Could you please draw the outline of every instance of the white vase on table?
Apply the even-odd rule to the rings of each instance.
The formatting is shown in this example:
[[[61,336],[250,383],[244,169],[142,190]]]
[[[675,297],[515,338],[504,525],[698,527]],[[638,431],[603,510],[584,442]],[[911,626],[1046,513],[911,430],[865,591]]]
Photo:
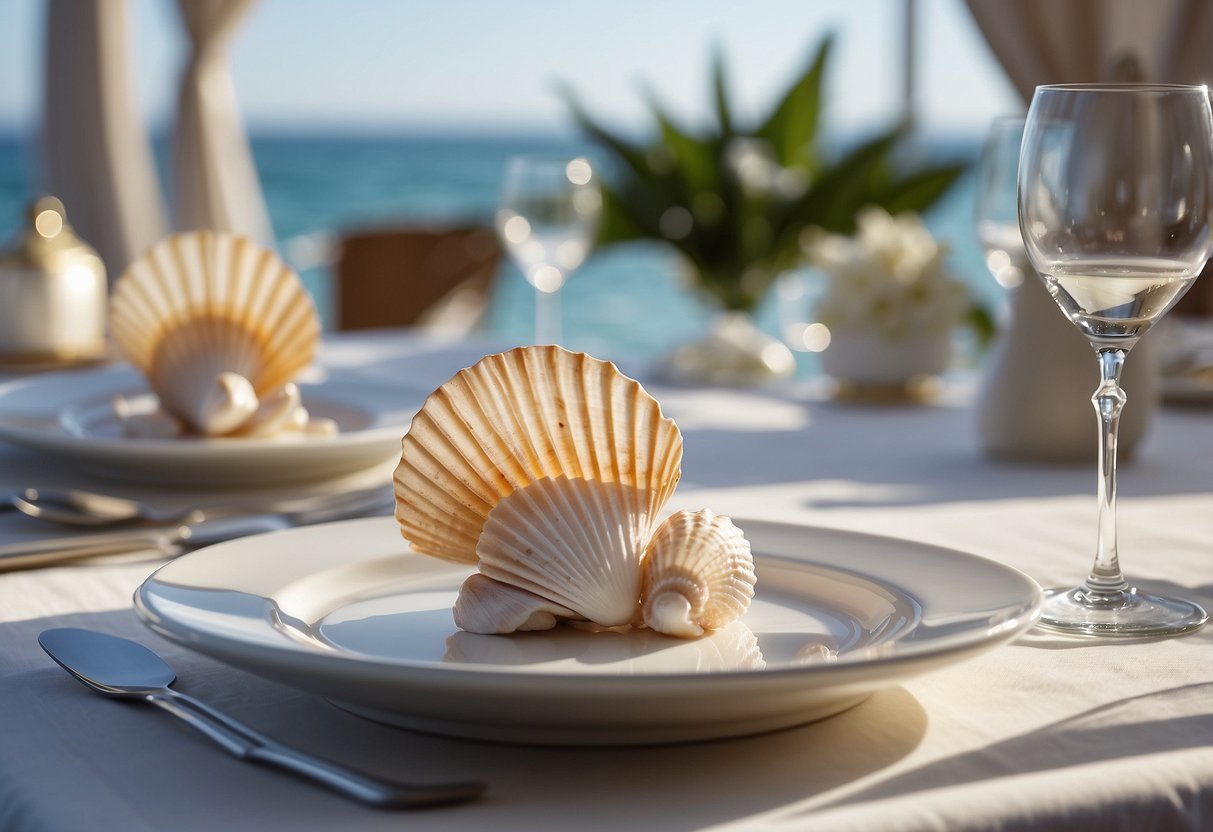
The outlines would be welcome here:
[[[840,398],[893,400],[918,398],[949,365],[952,352],[952,333],[947,329],[908,332],[895,337],[881,332],[847,329],[832,329],[829,346],[820,354],[821,370],[838,381]]]

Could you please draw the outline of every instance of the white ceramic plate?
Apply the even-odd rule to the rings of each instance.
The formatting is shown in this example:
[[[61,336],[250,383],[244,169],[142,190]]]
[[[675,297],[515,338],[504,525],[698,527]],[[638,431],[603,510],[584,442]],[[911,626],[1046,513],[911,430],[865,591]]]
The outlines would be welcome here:
[[[327,479],[364,470],[400,454],[400,440],[424,398],[424,392],[349,375],[300,385],[305,405],[315,416],[335,419],[339,427],[338,436],[321,438],[141,439],[124,437],[109,414],[109,403],[116,394],[138,397],[147,391],[139,375],[125,364],[84,371],[56,372],[24,378],[0,385],[0,439],[51,454],[76,467],[104,477],[185,486],[261,486]]]
[[[137,590],[135,607],[150,628],[184,645],[260,675],[320,694],[340,706],[376,720],[425,731],[483,739],[556,744],[627,744],[672,742],[742,735],[794,725],[832,715],[912,675],[953,663],[1011,639],[1035,622],[1042,597],[1037,583],[1019,572],[975,556],[933,546],[842,531],[738,520],[754,547],[758,577],[756,600],[741,621],[700,640],[679,640],[644,630],[593,633],[563,625],[550,631],[498,637],[457,631],[449,611],[468,568],[409,553],[392,518],[372,518],[236,540],[194,552],[161,568]]]

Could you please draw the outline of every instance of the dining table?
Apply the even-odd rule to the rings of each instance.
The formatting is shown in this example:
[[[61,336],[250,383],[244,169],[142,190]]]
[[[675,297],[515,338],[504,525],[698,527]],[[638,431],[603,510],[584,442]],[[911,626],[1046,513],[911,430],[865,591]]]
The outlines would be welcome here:
[[[891,684],[837,715],[769,732],[692,742],[562,745],[454,737],[382,724],[333,705],[326,697],[223,662],[152,631],[132,606],[134,592],[170,560],[157,551],[138,552],[0,572],[0,831],[13,832],[248,830],[638,830],[1188,830],[1213,829],[1213,627],[1166,639],[1070,637],[1029,626],[1015,640]],[[682,478],[668,508],[712,508],[745,529],[747,522],[863,533],[954,550],[1017,570],[1044,587],[1075,585],[1087,575],[1096,541],[1096,462],[1047,464],[991,458],[980,448],[975,411],[981,372],[956,372],[926,401],[867,403],[839,399],[825,379],[809,376],[757,388],[693,387],[663,383],[649,362],[618,359],[620,369],[642,381],[683,435]],[[62,671],[38,646],[39,633],[57,627],[84,627],[137,640],[168,659],[177,673],[176,687],[297,748],[389,780],[484,780],[489,791],[475,803],[410,811],[371,809],[293,777],[234,760],[164,713],[95,695]],[[1120,547],[1126,571],[1137,585],[1213,606],[1213,409],[1156,405],[1142,443],[1122,467],[1119,494]],[[318,378],[351,376],[429,391],[501,344],[394,329],[327,334],[313,371]],[[0,443],[0,490],[72,486],[183,506],[222,496],[224,488],[126,482],[37,448]],[[0,518],[0,543],[65,534],[64,530],[8,510]],[[389,482],[397,460],[387,457],[372,467],[300,488],[313,491]],[[0,380],[0,404],[5,386],[30,379],[11,372]],[[492,690],[484,691],[483,709],[495,708]]]

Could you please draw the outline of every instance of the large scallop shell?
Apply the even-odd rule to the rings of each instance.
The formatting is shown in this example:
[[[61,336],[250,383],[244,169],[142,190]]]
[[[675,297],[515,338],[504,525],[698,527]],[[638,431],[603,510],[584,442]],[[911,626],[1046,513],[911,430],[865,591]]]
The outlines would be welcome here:
[[[641,583],[641,559],[655,519],[648,512],[648,494],[623,483],[559,477],[541,479],[508,495],[489,513],[476,549],[480,573],[499,582],[527,591],[570,610],[588,620],[606,627],[630,624],[636,616]]]
[[[420,552],[451,561],[470,563],[478,561],[477,544],[490,513],[503,499],[541,479],[587,480],[627,486],[628,499],[644,505],[640,513],[651,521],[671,495],[679,479],[683,440],[674,422],[662,415],[659,404],[635,381],[623,375],[613,364],[553,346],[532,346],[490,356],[460,372],[430,395],[402,440],[402,457],[394,475],[398,518],[403,536]]]
[[[705,509],[677,512],[665,521],[653,535],[644,558],[642,609],[643,621],[649,627],[660,632],[681,637],[697,637],[705,631],[720,628],[739,618],[746,611],[753,596],[756,579],[749,542],[729,518]]]
[[[272,253],[239,236],[204,230],[170,236],[134,262],[117,282],[110,305],[110,330],[119,349],[145,376],[165,409],[201,434],[220,435],[238,431],[260,408],[260,398],[288,383],[312,361],[320,336],[320,325],[310,297],[295,274]]]

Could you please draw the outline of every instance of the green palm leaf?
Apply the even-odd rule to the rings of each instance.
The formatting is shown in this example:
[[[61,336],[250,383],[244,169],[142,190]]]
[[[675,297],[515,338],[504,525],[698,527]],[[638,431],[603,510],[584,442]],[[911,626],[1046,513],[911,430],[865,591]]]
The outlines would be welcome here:
[[[803,167],[807,165],[810,152],[816,138],[822,95],[822,84],[826,65],[832,47],[833,37],[828,35],[821,43],[807,70],[791,85],[765,123],[754,131],[754,135],[768,141],[780,164],[786,167]]]

